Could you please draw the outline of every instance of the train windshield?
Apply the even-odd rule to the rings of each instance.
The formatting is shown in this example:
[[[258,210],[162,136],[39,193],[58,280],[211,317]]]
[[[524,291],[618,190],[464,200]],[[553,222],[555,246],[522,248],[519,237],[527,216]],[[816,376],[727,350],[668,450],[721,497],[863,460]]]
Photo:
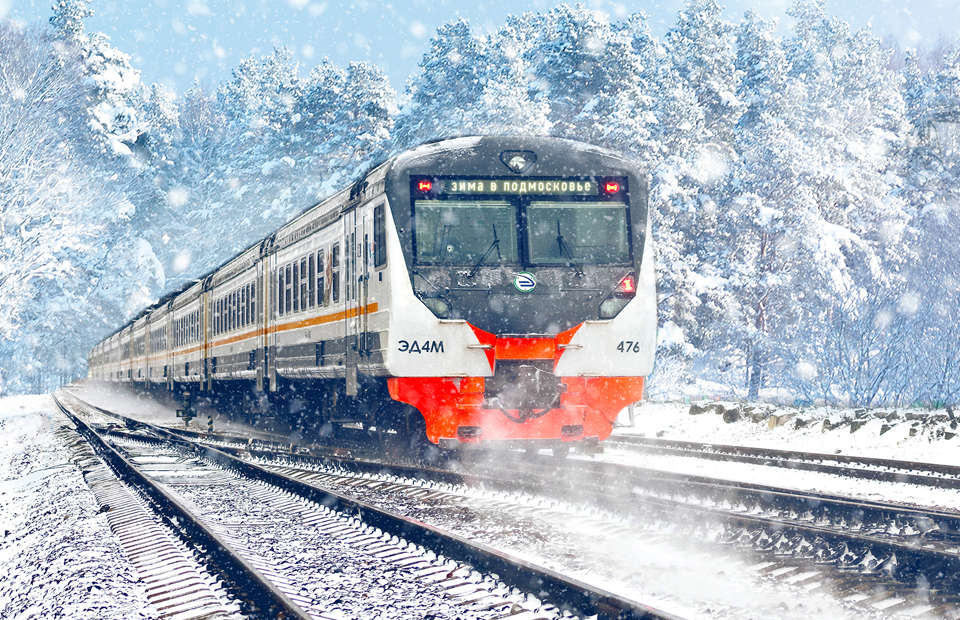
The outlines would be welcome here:
[[[516,209],[512,203],[504,201],[420,201],[415,201],[416,233],[416,256],[419,261],[431,263],[475,263],[485,256],[484,264],[513,263],[518,261]]]
[[[529,258],[531,264],[547,264],[569,262],[596,264],[629,263],[630,259],[626,204],[620,202],[531,202],[526,209]]]

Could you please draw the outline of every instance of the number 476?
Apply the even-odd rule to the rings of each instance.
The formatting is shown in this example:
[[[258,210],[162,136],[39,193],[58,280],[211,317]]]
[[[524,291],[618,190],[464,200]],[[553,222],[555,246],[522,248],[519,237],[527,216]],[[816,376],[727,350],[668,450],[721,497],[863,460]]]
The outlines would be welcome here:
[[[630,352],[639,353],[641,349],[640,348],[640,341],[621,341],[617,347],[617,350],[621,352]]]

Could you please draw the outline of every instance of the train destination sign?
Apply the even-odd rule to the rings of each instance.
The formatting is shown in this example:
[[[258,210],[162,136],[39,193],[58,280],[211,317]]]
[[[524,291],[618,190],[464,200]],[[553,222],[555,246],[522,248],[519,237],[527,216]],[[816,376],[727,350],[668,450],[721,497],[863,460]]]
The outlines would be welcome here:
[[[564,180],[520,179],[507,178],[497,179],[459,179],[454,178],[440,180],[441,192],[447,194],[512,194],[585,195],[597,195],[598,185],[595,181],[579,179]]]

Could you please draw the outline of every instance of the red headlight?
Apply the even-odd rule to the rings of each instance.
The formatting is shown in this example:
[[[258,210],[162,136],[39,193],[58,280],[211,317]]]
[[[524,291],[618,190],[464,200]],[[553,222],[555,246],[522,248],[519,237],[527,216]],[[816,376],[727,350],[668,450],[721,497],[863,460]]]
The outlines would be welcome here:
[[[636,286],[634,276],[633,274],[628,274],[619,282],[616,292],[627,295],[635,295],[636,291]]]
[[[620,192],[620,187],[618,183],[614,182],[606,182],[604,185],[604,189],[605,193],[610,194],[614,194]]]
[[[422,192],[429,192],[432,188],[432,182],[429,180],[422,180],[418,182],[418,190]]]

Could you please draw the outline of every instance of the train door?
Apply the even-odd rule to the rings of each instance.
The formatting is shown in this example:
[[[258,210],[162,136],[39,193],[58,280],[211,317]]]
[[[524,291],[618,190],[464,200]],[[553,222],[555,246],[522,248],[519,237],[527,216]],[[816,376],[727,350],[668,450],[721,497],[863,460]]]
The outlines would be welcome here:
[[[368,338],[369,330],[368,322],[370,301],[369,296],[369,272],[371,257],[372,224],[369,209],[364,209],[361,226],[357,236],[358,247],[356,252],[360,266],[357,275],[359,303],[358,327],[359,333],[359,353],[361,359],[366,359],[369,348]]]
[[[344,215],[343,289],[344,303],[346,395],[354,397],[358,394],[357,377],[359,357],[359,334],[362,333],[359,328],[359,300],[357,276],[357,255],[358,235],[362,240],[362,219],[358,218],[357,208]]]

